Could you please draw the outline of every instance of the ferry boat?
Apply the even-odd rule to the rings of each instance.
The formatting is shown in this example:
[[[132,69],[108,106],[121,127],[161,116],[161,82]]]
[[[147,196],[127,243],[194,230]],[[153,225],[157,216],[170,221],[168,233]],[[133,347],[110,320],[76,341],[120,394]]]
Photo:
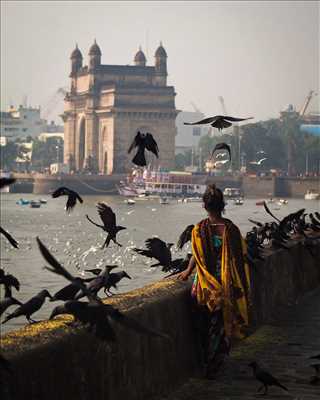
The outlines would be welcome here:
[[[40,201],[32,201],[34,200],[30,201],[30,208],[40,208],[41,206],[41,205]]]
[[[320,198],[320,194],[313,189],[309,189],[305,195],[305,197],[304,195],[305,200],[319,200]]]

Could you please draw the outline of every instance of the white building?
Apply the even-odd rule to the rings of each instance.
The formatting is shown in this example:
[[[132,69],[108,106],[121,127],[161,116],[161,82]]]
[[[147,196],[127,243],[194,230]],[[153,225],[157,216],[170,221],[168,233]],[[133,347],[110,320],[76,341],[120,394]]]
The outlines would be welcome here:
[[[46,120],[40,118],[40,108],[26,107],[20,105],[18,109],[11,106],[7,112],[0,112],[0,136],[5,137],[9,140],[14,140],[18,138],[26,138],[27,136],[38,137],[43,132],[47,132],[51,133],[58,132],[63,132],[63,127],[55,124],[53,121],[48,125]]]
[[[177,115],[175,123],[176,123],[177,133],[175,140],[175,154],[183,153],[194,148],[195,150],[198,146],[199,141],[201,137],[207,135],[210,131],[211,126],[191,125],[184,125],[184,122],[195,122],[205,118],[204,114],[198,112],[194,112],[182,111]]]

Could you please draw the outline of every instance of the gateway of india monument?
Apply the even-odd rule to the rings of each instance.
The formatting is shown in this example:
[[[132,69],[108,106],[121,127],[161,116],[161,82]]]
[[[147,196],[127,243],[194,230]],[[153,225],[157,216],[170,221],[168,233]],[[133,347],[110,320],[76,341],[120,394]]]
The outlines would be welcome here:
[[[171,169],[174,165],[175,136],[176,132],[175,120],[178,113],[175,107],[175,92],[173,86],[167,86],[167,54],[161,43],[155,53],[155,66],[146,66],[146,57],[140,48],[134,58],[134,65],[107,65],[101,64],[101,51],[96,40],[89,50],[88,66],[83,64],[83,56],[77,45],[71,56],[71,87],[65,98],[64,112],[62,116],[64,123],[64,162],[69,165],[71,170],[77,172],[85,170],[95,173],[110,174],[128,172],[133,165],[131,161],[135,153],[127,154],[128,149],[137,132],[149,132],[153,135],[159,146],[159,158],[149,157],[153,168],[161,167]]]

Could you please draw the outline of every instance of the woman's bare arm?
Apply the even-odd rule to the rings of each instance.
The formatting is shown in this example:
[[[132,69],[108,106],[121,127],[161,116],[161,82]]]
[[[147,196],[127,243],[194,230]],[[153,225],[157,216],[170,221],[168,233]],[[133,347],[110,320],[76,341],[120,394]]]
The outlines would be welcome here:
[[[187,280],[189,276],[190,276],[196,265],[194,256],[192,256],[189,261],[189,263],[187,269],[182,272],[181,273],[177,275],[177,279],[180,280]]]

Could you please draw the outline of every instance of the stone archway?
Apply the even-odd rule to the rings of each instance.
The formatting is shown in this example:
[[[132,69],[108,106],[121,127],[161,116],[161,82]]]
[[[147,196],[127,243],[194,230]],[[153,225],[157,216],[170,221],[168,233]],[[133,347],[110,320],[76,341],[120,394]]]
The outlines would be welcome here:
[[[78,170],[82,170],[84,167],[85,162],[85,158],[86,138],[86,134],[85,119],[84,117],[80,120],[79,129],[79,136],[78,155]]]

